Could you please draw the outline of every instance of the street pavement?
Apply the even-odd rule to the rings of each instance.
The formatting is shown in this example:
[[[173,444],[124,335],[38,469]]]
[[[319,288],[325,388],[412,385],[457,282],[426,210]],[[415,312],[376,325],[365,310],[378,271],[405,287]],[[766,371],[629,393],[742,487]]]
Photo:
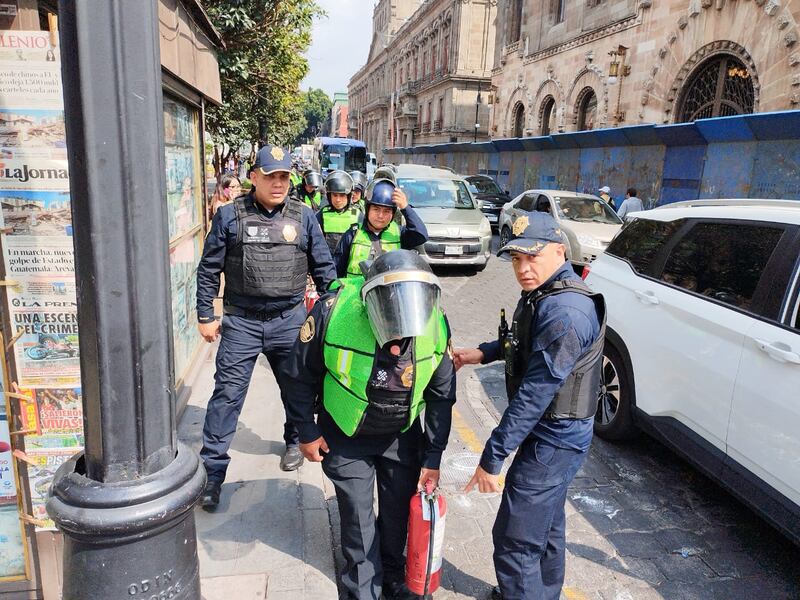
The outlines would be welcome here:
[[[596,438],[586,463],[569,490],[567,508],[567,573],[563,600],[710,600],[795,600],[800,598],[800,551],[722,489],[657,442],[643,436],[631,442],[611,444]],[[279,471],[283,415],[276,384],[264,360],[258,364],[231,453],[233,459],[217,513],[196,510],[203,600],[307,599],[320,600],[338,598],[336,574],[341,567],[337,508],[332,488],[317,465],[305,464],[297,474]],[[493,571],[491,529],[500,496],[460,492],[474,470],[484,443],[506,405],[502,371],[500,364],[465,368],[459,374],[459,390],[450,443],[443,459],[442,484],[449,506],[442,587],[433,597],[438,600],[486,598],[496,581]],[[493,258],[484,272],[438,271],[444,286],[443,303],[452,326],[455,346],[472,347],[496,335],[500,307],[512,314],[519,292],[509,263]],[[213,363],[210,359],[195,387],[178,434],[198,450],[205,406],[213,385]]]

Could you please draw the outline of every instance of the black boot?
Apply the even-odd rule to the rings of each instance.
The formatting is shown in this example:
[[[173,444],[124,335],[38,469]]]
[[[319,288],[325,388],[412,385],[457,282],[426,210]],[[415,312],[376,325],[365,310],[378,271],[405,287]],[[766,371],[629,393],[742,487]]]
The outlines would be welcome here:
[[[288,446],[280,462],[280,468],[284,471],[293,471],[298,469],[304,462],[304,458],[298,446]]]
[[[202,508],[208,511],[214,511],[219,504],[220,498],[220,494],[222,482],[217,480],[208,480],[200,501]]]
[[[382,592],[383,597],[387,600],[417,600],[423,598],[410,591],[403,581],[398,581],[396,582],[384,582]]]

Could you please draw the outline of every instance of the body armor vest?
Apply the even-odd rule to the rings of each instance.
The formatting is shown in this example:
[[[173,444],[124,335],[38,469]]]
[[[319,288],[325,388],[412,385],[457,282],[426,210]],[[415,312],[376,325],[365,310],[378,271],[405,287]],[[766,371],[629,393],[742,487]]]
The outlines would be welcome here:
[[[348,436],[360,434],[388,434],[408,430],[416,420],[425,405],[423,394],[446,351],[449,337],[448,327],[443,313],[431,320],[427,334],[412,339],[409,357],[400,360],[382,377],[376,354],[379,349],[368,318],[366,308],[360,297],[363,278],[339,280],[341,286],[326,327],[323,350],[326,372],[323,383],[323,405],[339,428]],[[399,387],[407,388],[406,392],[397,391]],[[403,385],[397,386],[397,376]]]
[[[359,264],[363,261],[374,259],[386,252],[401,248],[401,233],[400,228],[396,222],[392,221],[389,225],[381,234],[379,240],[372,240],[366,230],[366,223],[358,228],[352,242],[346,277],[358,277],[362,275]]]
[[[235,245],[227,251],[224,270],[227,289],[240,295],[270,298],[284,298],[302,294],[306,286],[308,270],[308,256],[299,246],[302,236],[302,204],[288,198],[279,212],[270,218],[260,212],[254,203],[246,203],[244,197],[234,201],[237,223],[237,235]]]
[[[543,416],[545,420],[566,419],[586,419],[594,416],[602,383],[602,355],[604,343],[606,322],[605,304],[602,295],[593,293],[584,282],[572,279],[556,280],[543,289],[538,289],[524,297],[518,305],[514,315],[510,337],[499,340],[506,359],[506,387],[509,400],[518,392],[532,353],[532,326],[537,307],[543,298],[563,293],[570,292],[579,293],[593,299],[601,325],[599,335],[592,345],[578,360],[573,370],[567,378]]]
[[[360,221],[360,213],[356,207],[349,207],[342,211],[338,211],[329,206],[321,208],[322,222],[322,231],[326,241],[332,253],[336,248],[344,233]]]
[[[319,210],[322,199],[321,193],[319,191],[315,191],[313,194],[309,194],[305,189],[301,189],[300,196],[301,201],[305,203],[310,208],[315,211]]]

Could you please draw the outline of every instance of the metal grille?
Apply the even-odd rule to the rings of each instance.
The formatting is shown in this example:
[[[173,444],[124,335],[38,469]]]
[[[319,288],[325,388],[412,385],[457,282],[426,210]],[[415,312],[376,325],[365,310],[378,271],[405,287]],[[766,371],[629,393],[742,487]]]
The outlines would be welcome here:
[[[752,113],[754,108],[754,89],[752,77],[746,66],[735,57],[723,55],[710,59],[699,68],[686,85],[679,113],[679,122],[689,122],[699,119],[723,116],[729,116]]]

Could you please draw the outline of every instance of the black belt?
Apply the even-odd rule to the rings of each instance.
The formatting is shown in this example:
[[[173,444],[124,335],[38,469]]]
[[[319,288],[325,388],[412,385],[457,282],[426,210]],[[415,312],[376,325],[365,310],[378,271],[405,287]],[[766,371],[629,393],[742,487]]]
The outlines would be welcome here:
[[[259,321],[270,321],[275,319],[284,317],[295,309],[298,305],[279,311],[261,311],[243,308],[231,305],[225,305],[223,310],[225,315],[236,316]]]

